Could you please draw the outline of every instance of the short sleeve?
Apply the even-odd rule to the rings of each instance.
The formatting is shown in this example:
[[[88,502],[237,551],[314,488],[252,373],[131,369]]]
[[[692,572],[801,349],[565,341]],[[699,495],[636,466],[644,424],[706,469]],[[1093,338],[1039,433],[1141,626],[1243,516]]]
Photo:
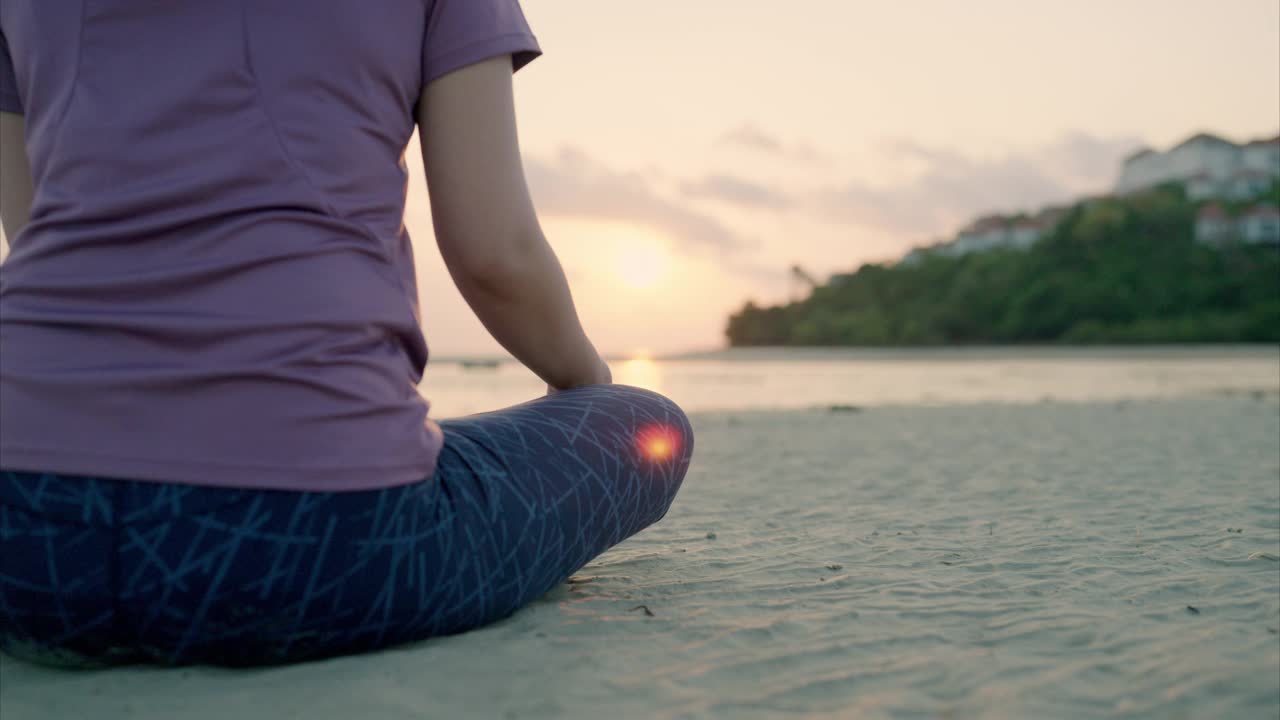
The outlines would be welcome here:
[[[2,30],[0,30],[0,111],[22,114],[23,109],[17,86],[16,77],[8,45]]]
[[[540,48],[526,21],[518,0],[434,0],[428,16],[422,55],[424,85],[450,72],[487,59],[508,54],[513,56],[513,71],[517,70],[541,54]]]

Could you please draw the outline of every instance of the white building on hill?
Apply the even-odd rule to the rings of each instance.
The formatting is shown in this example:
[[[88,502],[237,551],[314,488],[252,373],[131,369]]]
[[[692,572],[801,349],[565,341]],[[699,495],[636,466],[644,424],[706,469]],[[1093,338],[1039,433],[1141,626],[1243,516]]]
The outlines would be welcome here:
[[[1023,218],[1014,223],[1008,234],[1008,244],[1012,247],[1020,249],[1027,249],[1037,241],[1046,230],[1045,224],[1033,218]]]
[[[1185,179],[1185,189],[1188,199],[1195,201],[1212,199],[1247,200],[1267,191],[1276,178],[1264,172],[1252,168],[1242,167],[1226,178],[1216,178],[1206,173],[1202,172]]]
[[[979,218],[960,231],[953,242],[943,246],[943,253],[949,255],[960,255],[995,248],[1006,244],[1010,229],[1004,216],[992,215]]]
[[[1216,135],[1200,132],[1163,153],[1146,147],[1125,159],[1116,186],[1116,195],[1135,193],[1169,182],[1183,182],[1189,200],[1212,200],[1248,201],[1269,190],[1280,178],[1280,135],[1239,145]],[[900,262],[905,265],[916,265],[930,255],[954,257],[1001,247],[1020,249],[1029,248],[1057,225],[1067,211],[1063,208],[1046,208],[1031,218],[991,215],[979,218],[959,232],[953,240],[911,250]],[[1231,217],[1222,206],[1212,203],[1203,207],[1196,221],[1196,238],[1202,242],[1213,244],[1233,241],[1280,244],[1280,212],[1271,204],[1256,205],[1239,217]],[[1086,207],[1110,196],[1079,200]]]
[[[1015,219],[999,215],[984,216],[974,221],[959,233],[954,240],[912,250],[900,261],[905,265],[917,264],[930,254],[952,257],[1001,247],[1017,249],[1027,249],[1055,227],[1066,213],[1066,209],[1059,207],[1042,208],[1035,216]]]
[[[1280,245],[1280,209],[1271,204],[1261,203],[1250,208],[1237,217],[1231,217],[1221,205],[1211,203],[1202,207],[1197,215],[1195,231],[1197,242],[1214,245],[1235,241],[1253,244],[1271,244]]]
[[[1200,132],[1165,152],[1144,148],[1125,159],[1116,187],[1117,194],[1126,194],[1145,190],[1166,182],[1182,182],[1187,184],[1188,195],[1194,199],[1217,197],[1243,199],[1266,190],[1272,181],[1280,177],[1280,136],[1239,145],[1215,135]]]
[[[1222,196],[1235,200],[1245,200],[1267,191],[1280,173],[1276,173],[1275,176],[1259,170],[1243,166],[1232,175],[1221,189]]]
[[[1202,207],[1198,213],[1196,221],[1195,233],[1197,241],[1207,244],[1217,244],[1228,240],[1234,232],[1234,223],[1221,206],[1211,203]]]
[[[1267,173],[1273,176],[1280,175],[1280,136],[1266,140],[1254,140],[1242,146],[1242,167]]]
[[[1220,182],[1205,172],[1201,172],[1185,179],[1184,187],[1188,199],[1196,201],[1217,197]]]
[[[1239,231],[1241,239],[1245,242],[1261,244],[1266,243],[1280,245],[1280,210],[1275,205],[1261,204],[1254,207],[1243,214],[1239,222]]]

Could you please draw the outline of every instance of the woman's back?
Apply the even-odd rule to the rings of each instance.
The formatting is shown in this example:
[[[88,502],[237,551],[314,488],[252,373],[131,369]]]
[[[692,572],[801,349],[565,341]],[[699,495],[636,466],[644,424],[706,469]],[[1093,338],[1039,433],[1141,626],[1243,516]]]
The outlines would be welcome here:
[[[5,428],[0,453],[9,467],[200,484],[312,489],[352,489],[417,481],[430,474],[442,440],[415,388],[426,360],[410,246],[402,221],[407,179],[402,161],[422,87],[436,77],[496,53],[513,53],[519,65],[538,52],[515,3],[411,0],[372,4],[350,0],[165,3],[145,0],[6,0],[0,10],[0,110],[23,112],[35,195],[30,219],[0,271],[0,425]]]
[[[2,0],[0,15],[0,219],[13,236],[13,253],[0,271],[0,632],[0,650],[42,662],[263,663],[366,651],[477,627],[515,612],[608,548],[663,517],[683,480],[694,442],[688,419],[669,399],[617,384],[580,324],[564,273],[536,218],[519,158],[511,72],[538,52],[515,0],[188,0]],[[430,423],[416,389],[427,355],[417,316],[412,259],[402,221],[406,184],[402,154],[415,123],[420,126],[437,243],[456,286],[491,335],[550,386],[548,396],[485,414]]]

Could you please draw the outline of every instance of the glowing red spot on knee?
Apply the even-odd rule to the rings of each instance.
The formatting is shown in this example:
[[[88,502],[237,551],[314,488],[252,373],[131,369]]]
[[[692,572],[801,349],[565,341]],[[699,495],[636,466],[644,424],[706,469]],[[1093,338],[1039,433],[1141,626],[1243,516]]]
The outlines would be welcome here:
[[[636,438],[637,447],[642,457],[652,461],[664,461],[675,457],[681,449],[682,437],[678,429],[664,424],[652,424],[641,428],[637,433]]]

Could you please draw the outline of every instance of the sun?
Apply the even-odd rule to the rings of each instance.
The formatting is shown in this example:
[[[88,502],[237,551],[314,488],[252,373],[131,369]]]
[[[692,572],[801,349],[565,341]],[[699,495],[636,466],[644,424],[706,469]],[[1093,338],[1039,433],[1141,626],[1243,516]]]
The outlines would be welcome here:
[[[618,240],[615,267],[618,277],[625,285],[635,289],[647,289],[655,286],[663,279],[668,270],[669,260],[665,247],[655,240],[643,236],[629,235]]]

